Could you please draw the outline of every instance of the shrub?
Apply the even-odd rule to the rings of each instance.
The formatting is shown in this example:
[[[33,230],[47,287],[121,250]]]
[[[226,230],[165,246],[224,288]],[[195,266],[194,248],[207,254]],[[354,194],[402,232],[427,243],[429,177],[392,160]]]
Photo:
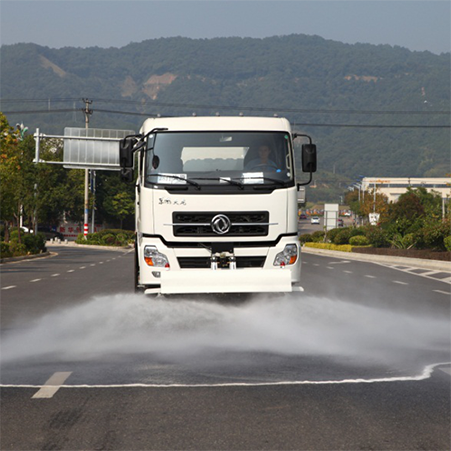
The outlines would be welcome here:
[[[322,242],[324,239],[325,232],[323,231],[315,231],[311,236],[313,242]]]
[[[333,243],[337,234],[341,232],[342,230],[342,228],[336,228],[329,230],[327,233],[327,237],[328,241]]]
[[[125,246],[134,240],[134,232],[132,231],[112,229],[106,229],[96,233],[88,234],[85,240],[84,234],[79,234],[76,241],[77,244],[97,245],[116,246]]]
[[[357,227],[353,228],[349,228],[350,233],[350,237],[359,236],[365,236],[365,231],[363,227]]]
[[[446,250],[451,252],[451,236],[447,236],[446,238],[445,236],[444,243]]]
[[[389,247],[390,243],[389,243],[387,235],[381,227],[377,226],[367,226],[363,229],[365,230],[365,235],[368,240],[370,245],[377,248],[384,247]]]
[[[389,240],[393,246],[394,247],[400,249],[409,249],[413,247],[416,243],[418,239],[415,234],[411,233],[410,233],[403,236],[399,234],[396,234]]]
[[[311,242],[312,240],[312,238],[310,234],[301,234],[299,238],[300,243]]]
[[[10,247],[9,243],[2,241],[0,243],[0,257],[3,258],[10,257],[12,256],[12,252],[10,251]]]
[[[369,242],[365,235],[356,235],[351,237],[350,236],[349,243],[350,245],[355,246],[365,246],[369,245]]]
[[[448,238],[450,231],[450,225],[449,221],[444,221],[439,223],[435,222],[431,222],[423,226],[415,235],[417,242],[417,247],[422,248],[426,248],[442,250],[446,249],[444,241],[447,236]]]
[[[342,245],[349,244],[349,240],[351,236],[351,233],[349,229],[347,228],[346,228],[342,230],[336,235],[334,240],[333,243],[337,245]]]
[[[45,244],[46,242],[45,235],[39,232],[36,236],[32,234],[27,234],[22,235],[22,241],[24,245],[25,245],[28,252],[35,254],[45,250]]]
[[[18,241],[14,241],[10,242],[10,250],[12,254],[12,256],[18,256],[27,255],[27,249],[25,245],[25,244],[17,242]]]
[[[100,239],[101,244],[113,246],[115,245],[119,245],[117,243],[116,237],[114,234],[110,233],[99,237]]]
[[[341,251],[348,252],[352,252],[352,246],[348,245],[337,245],[329,243],[308,242],[304,244],[307,247],[322,249]]]

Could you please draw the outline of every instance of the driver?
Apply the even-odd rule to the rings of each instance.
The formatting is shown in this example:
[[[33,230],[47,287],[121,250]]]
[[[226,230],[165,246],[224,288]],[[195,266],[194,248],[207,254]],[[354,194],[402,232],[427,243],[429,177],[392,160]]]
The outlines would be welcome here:
[[[273,171],[277,171],[277,166],[275,162],[269,158],[271,151],[270,147],[265,144],[259,147],[258,152],[259,158],[256,158],[247,163],[245,169],[248,170],[266,171],[270,172]]]

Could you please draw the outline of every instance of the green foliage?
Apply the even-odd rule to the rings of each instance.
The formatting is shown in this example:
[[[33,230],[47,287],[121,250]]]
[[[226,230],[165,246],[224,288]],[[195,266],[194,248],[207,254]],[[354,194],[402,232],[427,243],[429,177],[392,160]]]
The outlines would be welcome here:
[[[311,234],[301,234],[299,238],[300,243],[312,242],[312,238]]]
[[[438,223],[433,221],[428,222],[414,235],[417,240],[416,247],[420,248],[424,248],[440,250],[446,250],[445,240],[450,234],[450,228],[451,224],[449,220],[446,220]]]
[[[356,236],[351,236],[349,240],[349,244],[353,246],[366,246],[370,244],[368,238],[367,240],[366,236],[360,235],[354,235]]]
[[[26,245],[22,243],[20,243],[16,241],[12,241],[9,245],[10,251],[12,255],[12,256],[16,257],[17,256],[27,255],[28,253]]]
[[[5,241],[1,241],[0,244],[0,257],[3,258],[12,257],[12,253],[10,249],[10,243],[4,242]]]
[[[399,234],[396,234],[390,239],[389,240],[393,247],[400,249],[409,249],[413,247],[416,243],[417,239],[414,233],[409,233],[403,236]]]
[[[451,236],[448,236],[444,238],[444,245],[447,251],[450,252],[451,252]]]
[[[125,246],[132,242],[133,242],[135,234],[131,231],[123,230],[108,229],[99,232],[88,234],[85,240],[84,234],[79,234],[76,241],[77,244],[89,245],[110,246]]]
[[[45,247],[46,240],[45,235],[41,233],[39,233],[36,235],[28,233],[23,236],[23,244],[25,244],[27,251],[33,254],[40,253],[40,252],[45,250],[46,245]]]
[[[322,242],[324,241],[324,237],[325,233],[324,231],[315,231],[312,235],[311,233],[311,238],[313,242]]]
[[[37,254],[45,251],[46,247],[45,245],[46,243],[45,235],[41,233],[35,235],[31,233],[26,233],[22,231],[19,238],[19,232],[16,228],[10,232],[10,239],[9,243],[5,243],[9,248],[10,256],[17,256],[31,254]],[[5,248],[5,252],[7,252],[6,247]]]
[[[369,242],[372,246],[377,248],[382,247],[389,247],[390,243],[386,233],[381,227],[368,225],[364,229],[365,235]]]
[[[335,239],[338,234],[339,233],[340,233],[342,229],[340,228],[335,228],[328,231],[327,232],[327,240],[333,243]]]
[[[398,234],[402,236],[408,233],[414,233],[424,226],[425,221],[433,220],[438,221],[441,217],[441,196],[437,193],[430,193],[423,186],[415,189],[408,188],[407,192],[401,195],[397,202],[390,204],[389,209],[388,216],[382,225],[386,228],[389,235],[393,235]]]
[[[339,245],[328,243],[308,242],[304,244],[307,247],[322,249],[333,250],[345,252],[352,252],[352,246],[348,244],[344,245]]]
[[[299,34],[261,39],[243,38],[191,39],[181,37],[147,40],[120,48],[69,48],[53,49],[31,44],[6,45],[1,47],[2,75],[2,89],[11,98],[28,98],[37,99],[94,97],[94,109],[101,99],[122,99],[134,101],[126,106],[131,113],[153,112],[165,115],[191,115],[194,109],[198,115],[221,113],[238,114],[242,105],[271,108],[264,114],[287,114],[290,122],[320,124],[324,127],[297,126],[295,130],[312,134],[318,146],[319,169],[328,173],[315,189],[333,201],[337,200],[337,184],[342,183],[330,175],[341,174],[353,179],[359,174],[393,176],[442,176],[449,172],[450,137],[447,129],[395,129],[326,127],[327,122],[362,125],[447,125],[449,119],[442,115],[385,115],[323,114],[321,109],[366,111],[371,110],[430,112],[429,105],[435,110],[448,111],[450,102],[450,54],[435,55],[429,52],[412,52],[404,48],[363,44],[351,45]],[[31,130],[38,126],[47,133],[61,133],[64,126],[83,126],[83,114],[78,111],[73,113],[13,116],[11,123],[24,121]],[[97,112],[91,118],[91,127],[138,129],[142,119],[137,116]],[[11,109],[24,109],[24,104],[8,103]],[[62,107],[74,108],[72,100]],[[230,107],[222,112],[217,104]],[[317,196],[313,188],[308,195]],[[82,104],[78,103],[75,109],[81,109]],[[45,109],[47,104],[36,106]]]
[[[343,228],[342,230],[338,232],[334,238],[333,243],[337,245],[340,245],[349,244],[349,240],[351,237],[351,232],[350,228]]]

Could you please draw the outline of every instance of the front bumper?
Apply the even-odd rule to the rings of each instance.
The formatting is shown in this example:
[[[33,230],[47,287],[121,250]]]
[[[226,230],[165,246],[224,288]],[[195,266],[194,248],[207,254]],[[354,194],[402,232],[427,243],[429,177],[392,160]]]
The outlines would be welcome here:
[[[232,270],[229,266],[213,269],[204,266],[205,261],[209,262],[212,252],[205,248],[185,247],[167,247],[157,238],[143,238],[138,249],[142,250],[147,245],[154,246],[167,257],[171,268],[150,267],[145,263],[142,255],[138,256],[140,269],[139,286],[148,294],[154,293],[171,294],[216,293],[283,293],[304,291],[299,285],[300,280],[301,260],[300,248],[298,244],[298,258],[294,264],[281,267],[273,265],[275,256],[284,249],[286,245],[296,243],[296,237],[281,237],[277,245],[268,247],[259,247],[254,245],[249,247],[235,247],[234,252],[237,262],[237,268]]]
[[[145,290],[146,294],[156,293],[167,294],[210,293],[265,293],[276,292],[283,293],[297,291],[303,291],[303,288],[296,284],[292,284],[291,275],[291,271],[284,269],[260,270],[201,270],[167,271],[161,272],[160,282],[160,286],[155,288],[149,288]]]

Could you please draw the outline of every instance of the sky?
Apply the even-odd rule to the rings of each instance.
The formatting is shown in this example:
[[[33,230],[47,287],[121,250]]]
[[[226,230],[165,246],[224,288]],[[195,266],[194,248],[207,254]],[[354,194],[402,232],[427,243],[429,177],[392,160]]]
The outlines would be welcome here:
[[[397,0],[304,0],[227,0],[114,0],[0,0],[0,41],[2,45],[21,43],[33,43],[52,48],[71,47],[122,47],[132,42],[140,42],[150,39],[179,36],[197,39],[234,36],[260,38],[281,35],[298,34],[317,35],[327,39],[351,44],[355,43],[386,44],[404,47],[414,51],[428,51],[438,54],[451,51],[451,0]]]

